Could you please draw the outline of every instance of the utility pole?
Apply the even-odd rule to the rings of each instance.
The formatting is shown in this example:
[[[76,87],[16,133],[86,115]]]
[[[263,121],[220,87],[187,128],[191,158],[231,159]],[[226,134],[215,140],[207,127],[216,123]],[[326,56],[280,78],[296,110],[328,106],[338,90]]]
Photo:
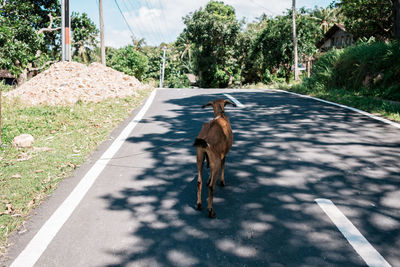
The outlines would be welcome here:
[[[64,10],[65,5],[64,0],[61,0],[61,21],[62,25],[61,29],[62,37],[61,45],[62,55],[62,62],[66,61],[65,60],[65,45],[64,47],[65,41],[65,8]]]
[[[159,83],[159,87],[162,88],[162,63],[160,63],[160,76]]]
[[[61,17],[62,23],[62,61],[71,61],[71,55],[70,34],[70,23],[69,4],[69,0],[62,0],[61,2],[62,8],[61,6],[62,19]]]
[[[161,79],[160,84],[160,88],[163,88],[164,82],[165,68],[165,64],[166,56],[165,58],[166,52],[166,48],[164,45],[163,50],[162,64]]]
[[[105,50],[104,30],[103,15],[103,7],[102,0],[99,0],[99,10],[100,16],[99,14],[100,20],[100,30],[101,48],[101,63],[104,65],[106,65]]]
[[[292,0],[292,15],[293,33],[294,52],[294,80],[297,81],[299,80],[298,69],[298,59],[297,44],[296,25],[296,13],[295,0]]]

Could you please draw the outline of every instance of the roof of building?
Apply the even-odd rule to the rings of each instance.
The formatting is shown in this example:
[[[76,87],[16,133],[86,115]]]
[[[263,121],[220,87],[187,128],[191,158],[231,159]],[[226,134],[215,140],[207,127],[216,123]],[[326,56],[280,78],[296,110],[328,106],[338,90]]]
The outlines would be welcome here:
[[[324,35],[324,36],[319,42],[318,40],[317,47],[319,48],[324,44],[326,40],[328,40],[339,30],[345,31],[346,33],[346,30],[343,24],[335,23]]]

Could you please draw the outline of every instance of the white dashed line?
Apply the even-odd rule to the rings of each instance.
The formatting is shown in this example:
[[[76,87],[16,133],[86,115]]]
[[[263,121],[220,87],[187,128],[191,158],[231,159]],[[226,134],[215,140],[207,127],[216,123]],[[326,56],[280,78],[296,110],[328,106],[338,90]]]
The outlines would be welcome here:
[[[371,244],[367,240],[341,211],[336,207],[332,201],[328,199],[321,199],[314,199],[321,208],[328,216],[356,251],[366,263],[368,266],[381,267],[389,267],[391,266]]]
[[[222,94],[228,98],[238,106],[236,107],[244,108],[245,106],[235,98],[232,96],[228,94]]]
[[[81,201],[105,167],[110,160],[120,148],[129,136],[129,135],[143,117],[146,112],[149,108],[156,94],[156,90],[154,90],[140,111],[135,117],[124,129],[112,144],[96,162],[86,174],[70,194],[45,223],[25,248],[14,261],[11,266],[14,267],[28,267],[33,266],[40,257],[50,243]]]

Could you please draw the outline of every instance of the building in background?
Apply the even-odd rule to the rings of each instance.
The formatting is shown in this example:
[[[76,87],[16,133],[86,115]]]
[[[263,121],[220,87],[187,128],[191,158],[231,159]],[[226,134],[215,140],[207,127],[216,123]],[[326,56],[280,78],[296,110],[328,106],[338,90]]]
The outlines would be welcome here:
[[[343,24],[341,24],[335,23],[324,35],[323,39],[322,39],[317,43],[317,47],[321,53],[329,50],[333,48],[334,47],[339,49],[348,46],[355,44],[352,34],[346,31],[346,30]]]

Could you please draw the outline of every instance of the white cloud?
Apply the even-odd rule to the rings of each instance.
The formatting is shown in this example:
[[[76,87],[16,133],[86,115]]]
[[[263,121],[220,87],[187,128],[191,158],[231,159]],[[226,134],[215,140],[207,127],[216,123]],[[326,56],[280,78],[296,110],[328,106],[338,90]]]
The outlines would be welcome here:
[[[235,8],[236,13],[239,18],[246,17],[248,21],[252,21],[256,18],[261,16],[264,13],[270,16],[280,15],[287,9],[291,7],[291,0],[272,0],[268,1],[260,0],[249,0],[245,1],[237,0],[230,0],[226,2]]]
[[[203,6],[209,1],[205,0],[199,0],[195,2],[183,0],[165,1],[161,4],[161,0],[150,0],[146,6],[142,6],[139,10],[133,10],[129,12],[123,12],[136,37],[145,38],[148,44],[157,45],[164,41],[169,42],[174,41],[180,32],[184,29],[184,25],[181,19],[190,12],[194,11]]]
[[[116,48],[120,48],[125,46],[132,42],[131,41],[131,35],[129,31],[130,30],[121,30],[123,31],[117,30],[112,30],[114,29],[108,30],[106,28],[105,33],[105,44],[106,46],[110,46]]]

